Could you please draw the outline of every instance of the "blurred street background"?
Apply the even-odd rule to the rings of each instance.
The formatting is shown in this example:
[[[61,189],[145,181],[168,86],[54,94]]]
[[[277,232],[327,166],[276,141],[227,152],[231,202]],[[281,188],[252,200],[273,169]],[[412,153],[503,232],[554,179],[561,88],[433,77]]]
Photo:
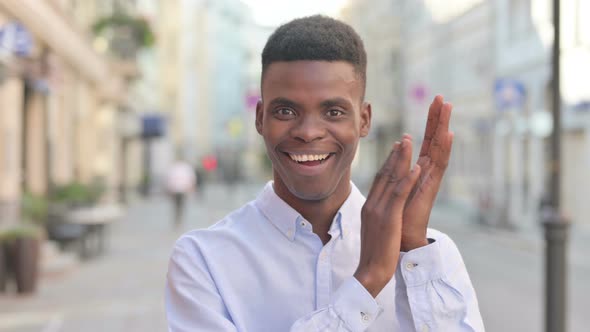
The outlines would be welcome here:
[[[552,124],[551,53],[553,33],[551,0],[333,0],[318,1],[220,0],[0,0],[0,332],[166,331],[163,291],[168,256],[176,239],[186,230],[208,226],[254,197],[271,177],[271,166],[254,125],[255,106],[260,97],[260,53],[269,35],[278,25],[296,17],[321,13],[348,21],[362,36],[368,54],[367,99],[374,106],[371,135],[362,140],[353,167],[353,180],[365,192],[394,141],[409,132],[420,145],[429,103],[437,93],[453,103],[452,129],[455,133],[452,159],[432,217],[432,226],[448,233],[460,247],[477,292],[487,332],[542,331],[544,320],[544,240],[540,220],[548,200]],[[590,330],[590,211],[588,200],[590,189],[590,0],[561,0],[561,208],[571,222],[566,276],[568,332]],[[180,224],[175,227],[172,202],[165,191],[171,164],[179,159],[189,166],[196,178],[196,191],[187,197]]]

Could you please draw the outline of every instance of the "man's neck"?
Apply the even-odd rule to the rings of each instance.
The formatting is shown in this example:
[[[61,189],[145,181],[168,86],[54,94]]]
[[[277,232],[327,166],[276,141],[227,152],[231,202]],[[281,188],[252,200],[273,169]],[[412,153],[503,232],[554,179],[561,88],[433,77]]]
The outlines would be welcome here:
[[[276,194],[294,209],[301,214],[303,218],[312,224],[314,233],[318,235],[325,245],[330,239],[329,231],[333,220],[336,214],[342,205],[346,200],[350,194],[351,190],[350,180],[343,178],[338,185],[334,193],[324,199],[318,200],[307,200],[301,199],[292,194],[284,185],[275,179],[275,184],[274,189]]]

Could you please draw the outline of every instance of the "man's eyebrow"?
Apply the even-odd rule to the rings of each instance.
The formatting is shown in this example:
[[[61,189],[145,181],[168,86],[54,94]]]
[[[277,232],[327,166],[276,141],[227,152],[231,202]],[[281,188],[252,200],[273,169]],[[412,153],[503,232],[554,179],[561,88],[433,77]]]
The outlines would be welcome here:
[[[339,97],[335,97],[335,98],[328,99],[321,102],[320,105],[321,107],[326,108],[334,106],[338,106],[350,108],[352,106],[350,102],[347,99]]]
[[[302,106],[299,104],[289,99],[282,97],[277,97],[269,102],[269,107],[272,107],[280,105],[294,108],[299,108]]]

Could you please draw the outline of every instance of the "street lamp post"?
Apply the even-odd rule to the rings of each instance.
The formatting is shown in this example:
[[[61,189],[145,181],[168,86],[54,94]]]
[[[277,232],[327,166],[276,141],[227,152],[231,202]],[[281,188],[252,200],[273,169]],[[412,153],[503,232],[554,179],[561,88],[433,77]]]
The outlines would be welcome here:
[[[569,222],[563,215],[560,208],[561,172],[561,105],[560,82],[560,4],[559,0],[553,0],[553,14],[554,40],[552,54],[552,101],[553,131],[551,137],[551,161],[549,165],[550,199],[550,208],[542,212],[541,216],[544,227],[546,244],[545,261],[545,332],[566,332],[566,319],[567,241],[569,226]]]

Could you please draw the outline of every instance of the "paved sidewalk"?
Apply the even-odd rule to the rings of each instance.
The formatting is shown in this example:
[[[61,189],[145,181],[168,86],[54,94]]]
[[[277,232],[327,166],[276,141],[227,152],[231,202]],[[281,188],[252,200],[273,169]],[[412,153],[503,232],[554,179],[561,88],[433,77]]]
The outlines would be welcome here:
[[[171,216],[172,208],[166,197],[160,196],[132,203],[125,218],[110,229],[109,247],[105,255],[94,260],[79,263],[72,269],[60,274],[47,276],[40,281],[38,292],[33,296],[0,295],[0,331],[24,332],[95,332],[166,331],[163,292],[169,254],[176,239],[188,229],[205,227],[224,216],[227,212],[256,197],[256,190],[261,188],[260,184],[227,189],[222,186],[209,186],[201,200],[191,196],[183,227],[174,230]]]
[[[169,225],[163,222],[163,209],[161,201],[150,201],[132,205],[126,218],[110,229],[110,248],[104,256],[94,260],[78,264],[78,267],[64,275],[42,279],[37,294],[25,298],[12,295],[0,297],[0,331],[141,331],[165,331],[162,302],[162,292],[154,289],[162,289],[168,250],[178,234],[171,231]]]
[[[453,232],[463,232],[475,233],[486,238],[491,238],[499,244],[510,245],[511,247],[530,252],[535,252],[543,250],[545,245],[544,230],[542,226],[523,228],[524,229],[511,230],[482,225],[477,223],[474,210],[467,207],[454,204],[449,204],[441,203],[436,205],[433,211],[431,219],[431,226],[438,229]],[[570,265],[590,271],[590,260],[587,253],[590,252],[590,224],[581,224],[572,224],[569,232],[568,247],[568,257]]]
[[[492,228],[478,224],[470,211],[456,206],[439,204],[433,212],[431,220],[431,226],[449,234],[457,244],[461,252],[478,296],[481,311],[487,331],[496,332],[542,331],[545,318],[544,305],[545,299],[544,240],[543,229],[522,230],[517,232]],[[590,305],[590,262],[587,258],[587,253],[590,249],[590,234],[587,227],[574,225],[571,232],[571,237],[568,248],[567,291],[567,300],[566,311],[568,332],[587,332],[590,321],[587,309]]]
[[[230,211],[255,198],[264,184],[256,183],[231,188],[216,185],[207,187],[203,196],[190,198],[184,226],[174,230],[171,216],[172,208],[166,197],[156,197],[133,203],[124,219],[111,228],[110,247],[105,256],[95,260],[78,264],[66,273],[51,275],[43,279],[37,294],[27,297],[0,294],[0,332],[100,332],[166,331],[166,326],[163,299],[163,290],[169,254],[175,240],[187,230],[209,226]],[[514,232],[483,227],[475,223],[469,210],[440,204],[433,211],[431,225],[451,235],[460,248],[479,296],[481,309],[489,332],[540,331],[542,319],[542,254],[543,242],[542,231]],[[589,323],[585,311],[589,304],[590,287],[587,282],[590,277],[590,261],[583,256],[590,250],[590,233],[587,228],[575,226],[573,230],[570,251],[571,281],[569,307],[571,332],[583,331]]]

